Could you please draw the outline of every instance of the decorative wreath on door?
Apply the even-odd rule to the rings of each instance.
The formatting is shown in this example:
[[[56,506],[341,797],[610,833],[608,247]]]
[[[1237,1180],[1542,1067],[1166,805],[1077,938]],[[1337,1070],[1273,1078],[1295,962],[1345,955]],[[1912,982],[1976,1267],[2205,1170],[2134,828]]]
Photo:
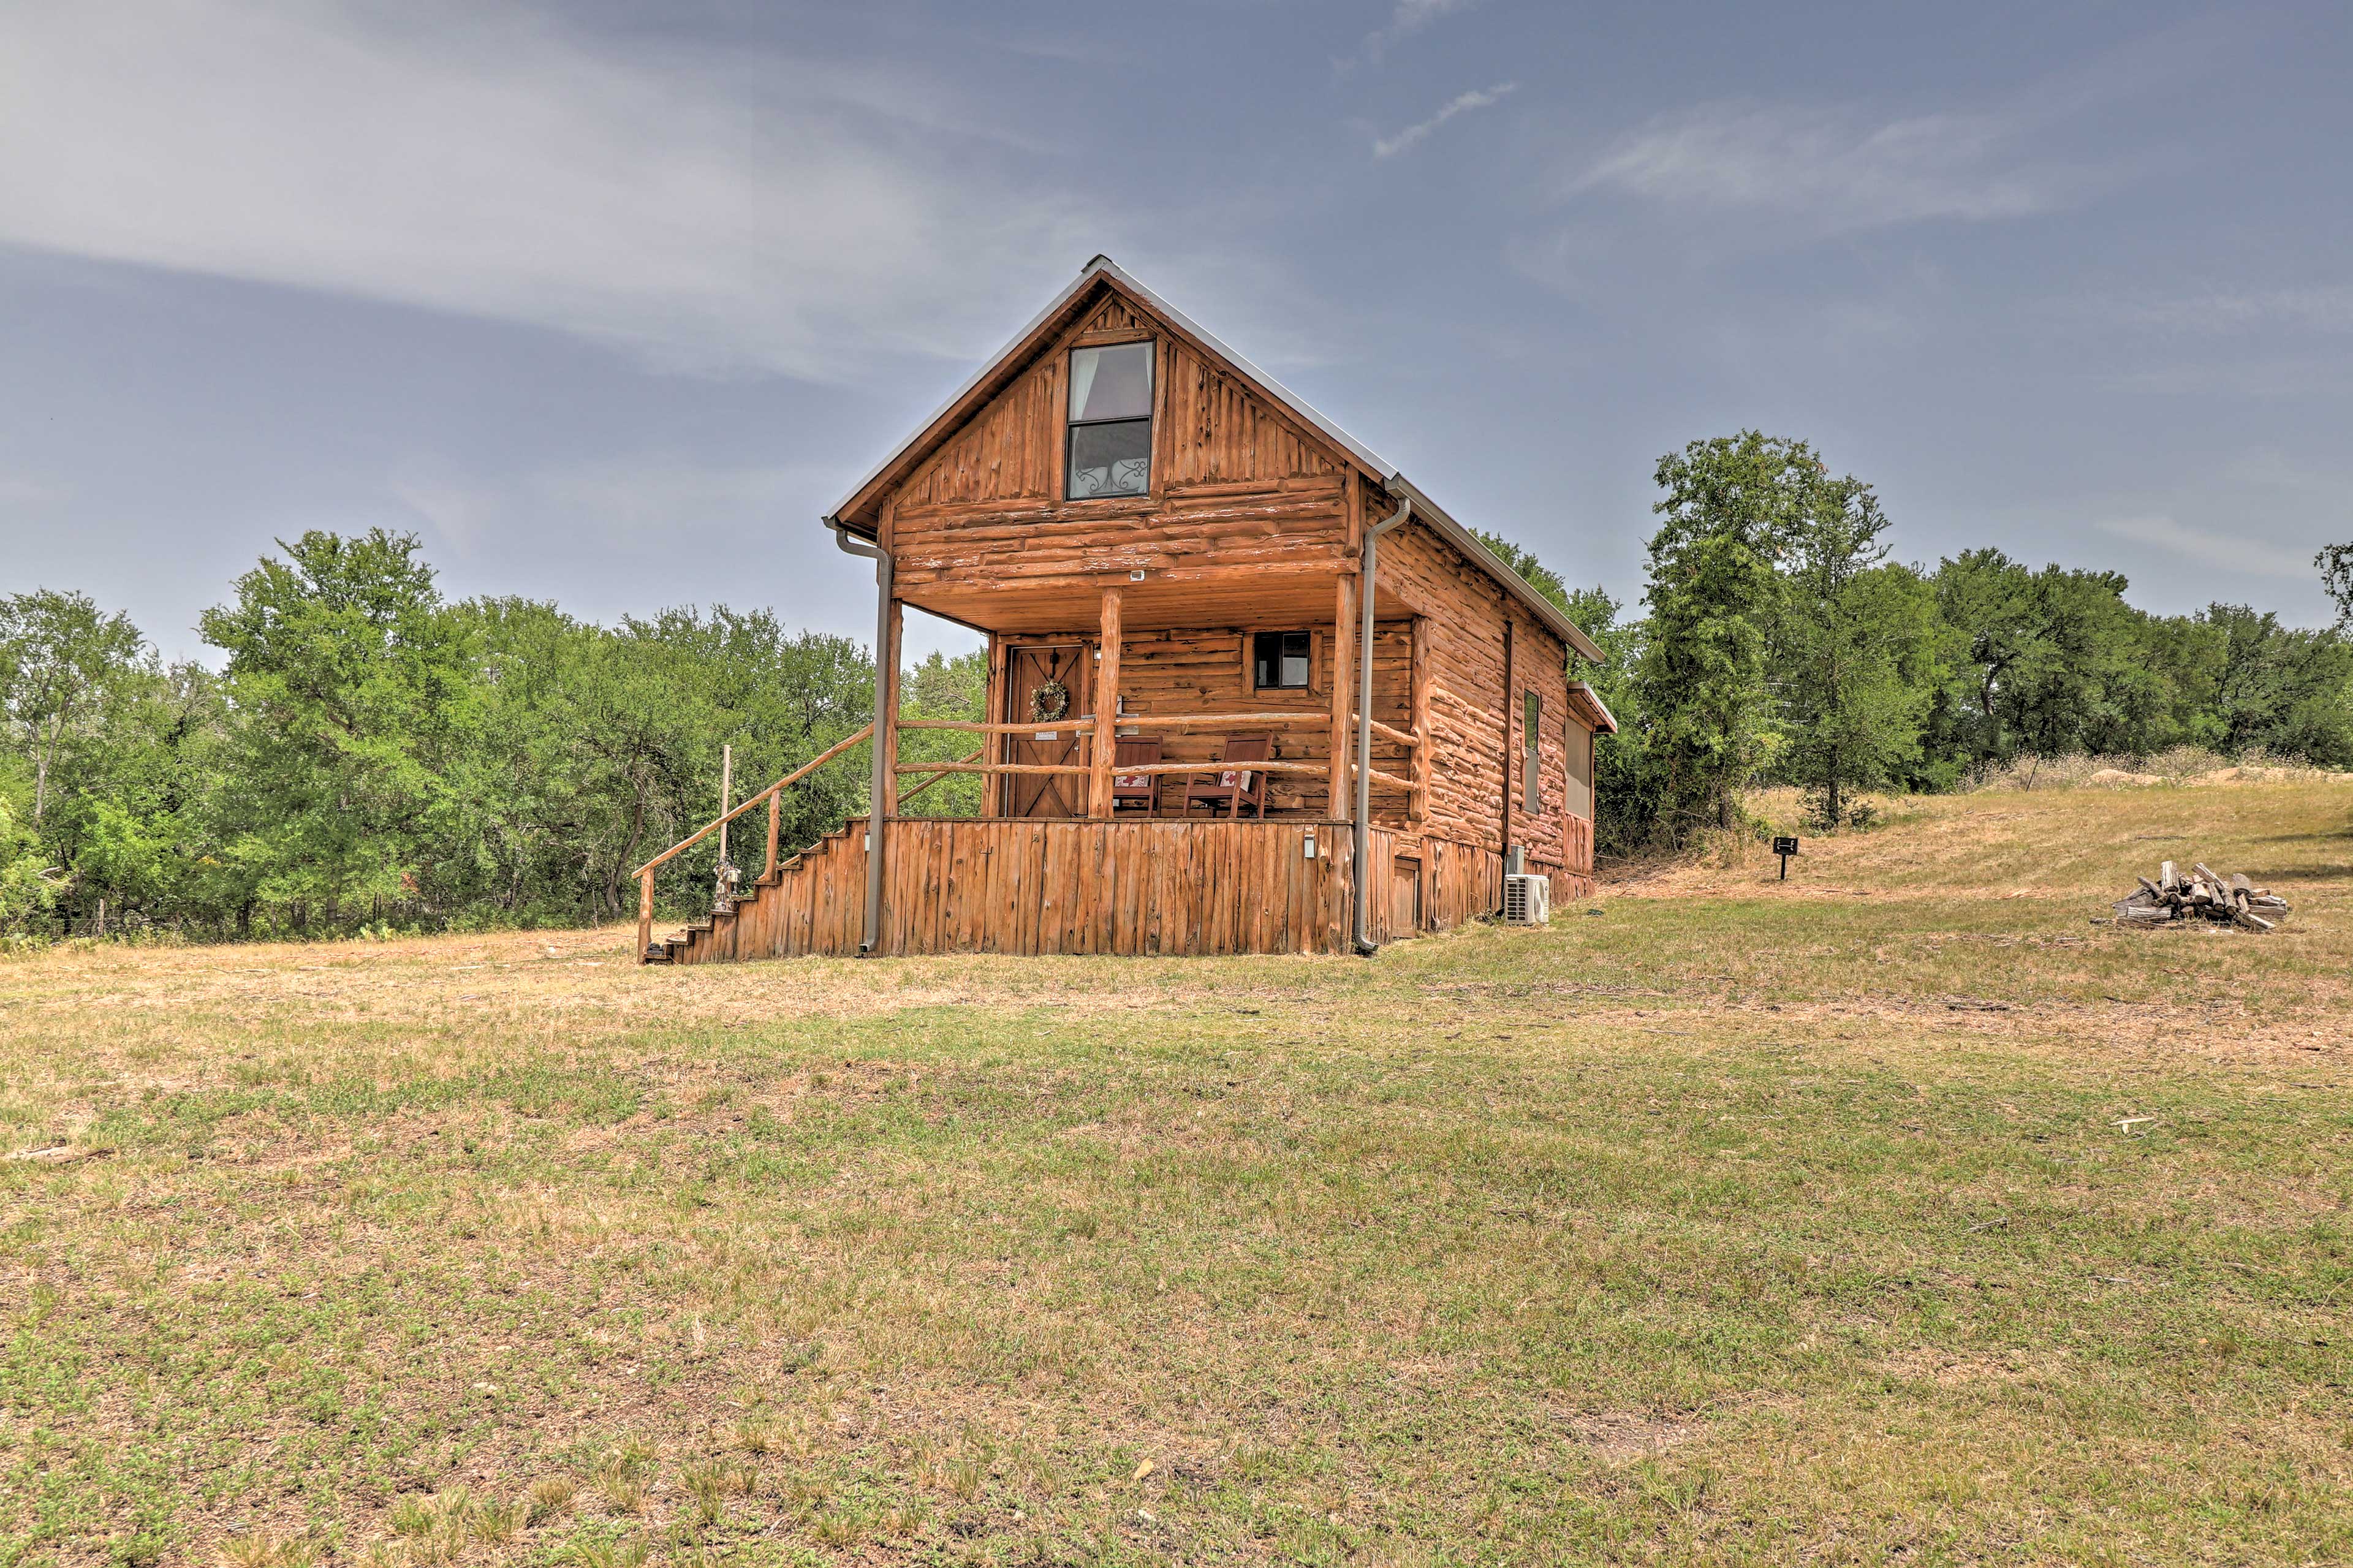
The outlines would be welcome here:
[[[1068,688],[1059,681],[1049,680],[1030,690],[1029,699],[1030,718],[1033,721],[1043,723],[1060,721],[1069,710],[1070,694]]]

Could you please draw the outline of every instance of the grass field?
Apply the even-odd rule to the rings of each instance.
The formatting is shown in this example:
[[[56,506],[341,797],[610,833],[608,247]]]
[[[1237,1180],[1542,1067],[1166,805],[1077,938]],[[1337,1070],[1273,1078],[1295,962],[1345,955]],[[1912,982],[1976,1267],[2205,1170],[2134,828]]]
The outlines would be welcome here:
[[[1549,931],[1473,929],[1356,961],[945,960],[638,969],[623,931],[329,946],[74,952],[0,963],[0,1258],[9,1324],[0,1374],[0,1563],[2324,1563],[2353,1559],[2353,785],[1975,795],[1905,806],[1885,828],[1809,847],[1784,888],[1763,858],[1660,872],[1560,911]],[[2249,871],[2297,901],[2281,933],[2119,931],[2091,920],[2164,856]]]

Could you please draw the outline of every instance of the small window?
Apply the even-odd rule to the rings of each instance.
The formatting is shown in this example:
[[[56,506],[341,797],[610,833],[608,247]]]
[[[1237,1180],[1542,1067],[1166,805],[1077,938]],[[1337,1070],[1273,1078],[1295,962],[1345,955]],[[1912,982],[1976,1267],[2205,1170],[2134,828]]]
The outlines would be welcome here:
[[[1541,730],[1541,703],[1539,694],[1533,690],[1524,692],[1522,777],[1524,782],[1524,809],[1533,816],[1542,810],[1538,772],[1538,756]]]
[[[1254,638],[1254,686],[1256,689],[1306,689],[1311,686],[1312,646],[1310,634],[1304,631],[1259,632]]]
[[[1149,491],[1155,347],[1150,342],[1071,351],[1066,500],[1145,495]]]
[[[1567,809],[1574,815],[1590,820],[1593,816],[1593,736],[1580,724],[1571,724],[1567,729]]]

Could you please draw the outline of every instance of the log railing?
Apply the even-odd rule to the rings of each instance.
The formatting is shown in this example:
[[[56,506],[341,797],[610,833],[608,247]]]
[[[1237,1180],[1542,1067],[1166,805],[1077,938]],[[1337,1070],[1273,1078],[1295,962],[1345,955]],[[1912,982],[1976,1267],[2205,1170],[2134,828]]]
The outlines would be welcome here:
[[[1117,716],[1115,728],[1174,730],[1181,731],[1204,728],[1247,729],[1254,726],[1290,725],[1306,722],[1328,723],[1328,715],[1322,712],[1271,711],[1268,712],[1158,716],[1139,714]]]
[[[638,926],[637,958],[642,963],[650,942],[654,909],[654,877],[659,868],[724,826],[765,802],[769,807],[766,838],[766,861],[762,876],[775,870],[778,857],[782,792],[849,749],[872,737],[874,727],[871,722],[645,863],[636,871],[640,891]]]
[[[948,731],[991,734],[1069,731],[1073,734],[1090,734],[1094,724],[1091,718],[1081,718],[1070,721],[1007,723],[993,723],[978,721],[935,720],[923,721],[901,720],[897,727],[902,731],[922,730]]]
[[[915,764],[911,768],[901,770],[894,765],[894,771],[930,772],[931,776],[902,794],[898,801],[902,809],[906,803],[952,775],[948,770],[975,763],[985,754],[987,749],[984,745],[950,764]]]

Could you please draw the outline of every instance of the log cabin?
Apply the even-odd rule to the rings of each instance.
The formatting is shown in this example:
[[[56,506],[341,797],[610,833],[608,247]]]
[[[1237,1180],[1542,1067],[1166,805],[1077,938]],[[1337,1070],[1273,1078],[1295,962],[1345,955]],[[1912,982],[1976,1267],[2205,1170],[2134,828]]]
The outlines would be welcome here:
[[[767,868],[679,938],[652,942],[653,872],[701,833],[640,868],[640,960],[685,963],[806,954],[1356,952],[1500,910],[1509,871],[1545,876],[1556,900],[1592,890],[1595,737],[1616,722],[1569,661],[1600,655],[1578,628],[1402,473],[1101,256],[822,521],[843,551],[873,563],[877,592],[875,723],[732,810],[770,807]],[[915,722],[898,711],[901,630],[908,607],[969,627],[987,640],[987,710],[979,721]],[[779,861],[776,801],[809,770],[872,737],[871,814]],[[982,816],[913,816],[901,808],[924,783],[955,772],[981,775]],[[960,763],[902,763],[901,738],[916,727],[965,731],[974,748]]]

